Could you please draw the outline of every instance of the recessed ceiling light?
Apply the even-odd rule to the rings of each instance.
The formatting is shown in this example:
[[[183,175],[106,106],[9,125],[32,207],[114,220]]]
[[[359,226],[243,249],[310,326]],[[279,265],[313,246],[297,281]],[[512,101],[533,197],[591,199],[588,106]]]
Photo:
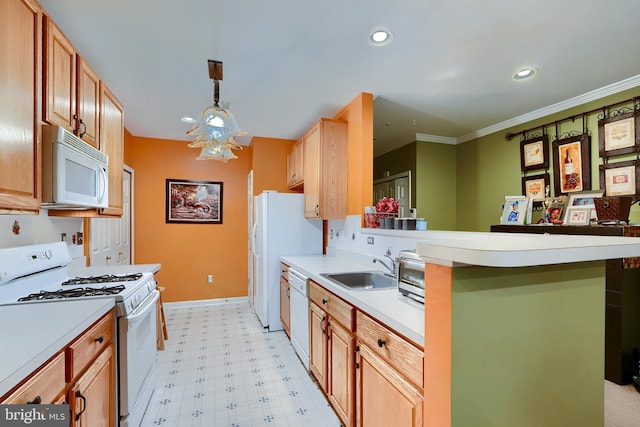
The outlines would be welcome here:
[[[514,74],[512,78],[515,80],[521,80],[528,79],[532,77],[536,74],[537,70],[533,68],[523,68]]]
[[[186,123],[192,123],[196,121],[195,118],[188,116],[183,116],[180,120]]]
[[[380,46],[390,44],[393,39],[393,33],[387,30],[383,29],[377,29],[370,33],[368,40],[370,44],[376,46]]]

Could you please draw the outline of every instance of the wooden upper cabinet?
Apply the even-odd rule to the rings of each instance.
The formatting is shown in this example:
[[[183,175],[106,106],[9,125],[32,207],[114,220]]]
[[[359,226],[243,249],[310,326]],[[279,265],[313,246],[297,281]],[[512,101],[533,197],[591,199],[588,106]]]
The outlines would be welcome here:
[[[44,56],[45,60],[44,69],[44,110],[43,120],[48,123],[61,126],[75,133],[76,97],[76,51],[71,43],[51,19],[47,18],[44,20],[45,34]]]
[[[298,189],[304,184],[304,150],[303,139],[294,142],[292,149],[287,158],[287,172],[288,180],[287,184],[289,189]]]
[[[304,183],[305,205],[305,217],[312,219],[345,219],[347,211],[347,146],[348,140],[347,123],[335,120],[321,119],[303,136],[304,152]]]
[[[72,44],[51,19],[47,18],[45,20],[44,89],[44,121],[50,124],[62,126],[94,147],[99,149],[99,135],[100,105],[99,101],[100,87],[100,80],[97,74],[76,50]]]
[[[0,207],[0,213],[34,213],[40,208],[41,196],[40,192],[41,134],[40,120],[41,116],[41,76],[42,12],[37,2],[29,0],[3,0],[0,5],[0,56],[4,59],[0,65],[0,117],[2,121],[2,128],[12,130],[10,132],[0,131]]]
[[[101,210],[101,214],[116,216],[121,216],[123,211],[123,179],[124,157],[124,110],[122,105],[111,91],[102,82],[100,85],[100,150],[109,156],[108,170],[109,176],[109,207]]]
[[[76,55],[77,61],[77,112],[78,122],[76,125],[78,129],[77,135],[92,146],[99,149],[100,98],[100,79],[96,73],[80,55]]]

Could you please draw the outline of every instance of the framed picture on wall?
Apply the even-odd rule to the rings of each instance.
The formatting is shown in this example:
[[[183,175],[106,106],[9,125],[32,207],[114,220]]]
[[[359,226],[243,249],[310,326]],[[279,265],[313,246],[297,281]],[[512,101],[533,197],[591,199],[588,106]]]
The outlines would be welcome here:
[[[600,165],[600,185],[604,190],[606,196],[634,195],[640,195],[638,183],[640,180],[639,160],[632,160],[623,162],[611,163],[604,165]]]
[[[166,223],[189,223],[222,224],[223,182],[218,182],[173,179],[166,179]]]
[[[542,135],[542,136],[532,139],[521,141],[520,145],[521,163],[521,170],[525,171],[541,169],[547,169],[549,164],[548,143],[548,135]]]
[[[637,111],[632,111],[627,113],[618,115],[604,119],[598,120],[599,152],[600,157],[605,157],[631,153],[636,152],[640,150],[640,122]]]
[[[590,170],[591,157],[590,152],[591,137],[587,134],[582,134],[553,141],[553,155],[554,187],[555,195],[567,194],[591,189]]]
[[[522,189],[523,195],[529,197],[534,203],[541,202],[545,200],[545,189],[549,184],[550,180],[549,173],[542,174],[522,177]]]

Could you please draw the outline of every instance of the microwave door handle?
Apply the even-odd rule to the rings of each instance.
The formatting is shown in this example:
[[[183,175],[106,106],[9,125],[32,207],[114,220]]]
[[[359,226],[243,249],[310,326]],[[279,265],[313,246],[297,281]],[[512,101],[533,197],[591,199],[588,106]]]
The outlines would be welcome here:
[[[101,167],[99,167],[102,177],[102,193],[100,197],[100,201],[104,200],[104,198],[106,194],[106,190],[107,186],[106,185],[108,178],[107,173],[105,169]]]

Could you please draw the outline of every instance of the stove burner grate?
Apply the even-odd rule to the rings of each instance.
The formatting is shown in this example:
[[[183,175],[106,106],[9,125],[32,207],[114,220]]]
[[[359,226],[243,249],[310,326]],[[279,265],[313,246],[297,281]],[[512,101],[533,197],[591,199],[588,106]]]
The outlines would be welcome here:
[[[61,284],[62,286],[73,285],[87,284],[102,283],[123,282],[128,281],[134,281],[138,280],[142,277],[142,273],[134,273],[136,274],[120,275],[104,275],[85,277],[78,277],[70,279],[66,281]]]
[[[85,288],[61,289],[54,291],[41,291],[18,299],[18,302],[25,301],[32,301],[56,299],[77,298],[77,297],[90,296],[113,295],[117,294],[125,290],[125,285],[117,285],[117,286],[97,288],[93,288],[89,287]]]

